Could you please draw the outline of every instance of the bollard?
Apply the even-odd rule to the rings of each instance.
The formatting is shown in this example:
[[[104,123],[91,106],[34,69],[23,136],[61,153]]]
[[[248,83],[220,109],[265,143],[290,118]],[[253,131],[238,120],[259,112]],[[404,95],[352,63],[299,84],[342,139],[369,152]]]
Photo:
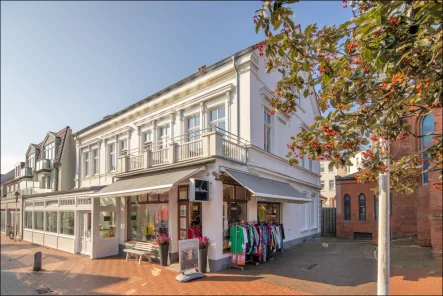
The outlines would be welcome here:
[[[42,254],[39,250],[39,252],[35,252],[34,255],[33,271],[40,271],[42,266]]]

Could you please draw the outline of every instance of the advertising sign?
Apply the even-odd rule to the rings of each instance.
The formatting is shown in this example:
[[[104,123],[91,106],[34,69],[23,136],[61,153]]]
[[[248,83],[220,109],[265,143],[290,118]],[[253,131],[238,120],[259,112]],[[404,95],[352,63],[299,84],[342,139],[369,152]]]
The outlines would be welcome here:
[[[190,178],[190,200],[197,202],[205,201],[209,201],[209,181],[205,180],[201,180],[192,178]]]
[[[194,269],[198,268],[198,264],[199,246],[198,239],[189,239],[187,240],[180,240],[178,241],[179,245],[179,258],[180,272],[184,272],[187,270]]]

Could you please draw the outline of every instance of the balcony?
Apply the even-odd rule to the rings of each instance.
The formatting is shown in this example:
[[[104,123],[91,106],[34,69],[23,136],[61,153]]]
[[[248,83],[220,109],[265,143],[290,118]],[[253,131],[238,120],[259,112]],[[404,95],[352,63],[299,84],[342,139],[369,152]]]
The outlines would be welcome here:
[[[142,151],[137,148],[124,155],[119,157],[119,173],[123,173],[138,170],[145,169],[178,163],[191,162],[195,160],[217,156],[242,163],[247,163],[249,142],[221,129],[213,130],[206,129],[170,139],[167,143],[147,144]]]
[[[33,168],[29,167],[26,167],[21,169],[21,176],[22,178],[29,177],[33,177]]]
[[[38,161],[37,160],[36,167],[36,172],[45,171],[51,171],[52,169],[52,161],[48,159],[43,159]]]
[[[27,196],[31,195],[40,194],[44,193],[53,192],[53,189],[49,189],[43,188],[34,187],[32,188],[27,188],[19,189],[18,191],[20,194],[20,196]],[[15,198],[15,191],[13,192],[9,192],[6,194],[6,198]]]

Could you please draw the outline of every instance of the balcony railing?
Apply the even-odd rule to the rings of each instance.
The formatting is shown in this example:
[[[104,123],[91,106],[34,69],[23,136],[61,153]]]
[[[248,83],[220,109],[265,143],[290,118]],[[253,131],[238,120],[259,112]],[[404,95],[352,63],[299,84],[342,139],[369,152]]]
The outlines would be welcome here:
[[[29,167],[26,167],[21,169],[21,177],[32,177],[33,175],[33,168]]]
[[[218,156],[243,163],[246,163],[248,156],[248,151],[249,143],[246,141],[226,131],[212,127],[212,128],[199,131],[168,139],[169,140],[154,144],[150,143],[141,148],[134,149],[119,157],[119,172],[122,173],[134,170],[143,169],[176,163],[184,162],[206,157]]]
[[[27,195],[26,196],[37,194],[41,194],[44,193],[53,192],[53,189],[43,188],[34,187],[32,188],[23,188],[18,190],[18,192],[20,193],[20,197],[21,196]],[[9,192],[6,194],[6,198],[15,198],[15,191],[13,192]]]
[[[48,159],[43,159],[38,161],[37,162],[36,167],[36,171],[47,170],[51,170],[52,168],[52,161]]]

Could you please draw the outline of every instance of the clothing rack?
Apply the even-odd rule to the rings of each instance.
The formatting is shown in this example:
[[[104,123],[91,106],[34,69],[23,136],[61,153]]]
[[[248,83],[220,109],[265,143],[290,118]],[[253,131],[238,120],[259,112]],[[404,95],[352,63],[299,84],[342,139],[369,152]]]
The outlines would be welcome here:
[[[236,260],[235,265],[230,266],[230,267],[239,268],[242,272],[244,269],[244,267],[243,266],[239,266],[238,263],[238,255],[240,254],[235,254],[236,258]],[[236,243],[238,238],[237,236],[238,234],[237,228],[235,232],[236,234]],[[233,227],[237,227],[239,223],[237,222],[235,222]]]

